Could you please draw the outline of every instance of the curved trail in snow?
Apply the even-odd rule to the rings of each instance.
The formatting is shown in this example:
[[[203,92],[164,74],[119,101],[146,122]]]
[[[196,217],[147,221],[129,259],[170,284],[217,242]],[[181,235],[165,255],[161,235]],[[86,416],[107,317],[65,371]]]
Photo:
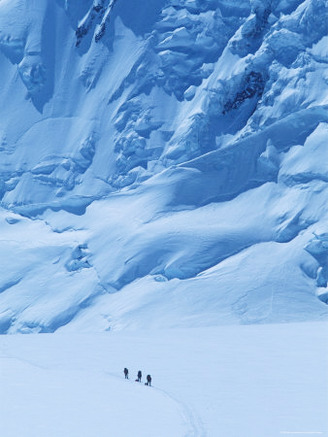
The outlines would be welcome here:
[[[203,423],[198,415],[189,407],[183,402],[179,400],[168,392],[162,389],[152,387],[156,390],[162,393],[166,397],[177,404],[180,414],[184,419],[185,423],[189,424],[191,430],[183,437],[206,437],[207,434]]]
[[[206,437],[207,433],[203,423],[198,415],[186,404],[172,395],[168,392],[162,389],[155,386],[151,386],[152,389],[160,393],[165,397],[176,404],[180,415],[185,423],[189,429],[183,437]],[[118,379],[122,380],[122,377],[117,374],[105,371],[105,373]],[[128,382],[136,382],[129,379]]]

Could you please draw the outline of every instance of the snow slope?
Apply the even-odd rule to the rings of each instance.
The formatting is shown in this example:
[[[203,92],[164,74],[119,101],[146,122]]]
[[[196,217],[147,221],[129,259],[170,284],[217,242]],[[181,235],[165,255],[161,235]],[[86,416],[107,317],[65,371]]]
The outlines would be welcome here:
[[[54,332],[59,328],[94,330],[204,326],[327,319],[328,244],[327,171],[327,6],[325,0],[239,0],[148,0],[146,8],[131,0],[0,0],[0,112],[0,220],[2,273],[0,277],[0,333]]]
[[[90,437],[94,436],[137,437],[236,437],[274,437],[287,434],[328,435],[327,402],[328,385],[327,368],[328,362],[327,323],[313,323],[222,327],[176,330],[103,333],[89,335],[65,334],[18,336],[0,336],[1,434],[7,437],[40,437],[46,435],[50,437]],[[154,386],[150,388],[133,381],[140,367],[145,374],[151,373]],[[129,366],[131,381],[124,381],[123,369]]]

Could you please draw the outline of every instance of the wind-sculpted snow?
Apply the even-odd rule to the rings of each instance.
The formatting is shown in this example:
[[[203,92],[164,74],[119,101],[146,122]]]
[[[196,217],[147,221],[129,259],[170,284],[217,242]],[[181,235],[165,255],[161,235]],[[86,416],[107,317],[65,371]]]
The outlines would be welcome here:
[[[93,0],[73,1],[1,0],[0,5],[0,70],[1,74],[0,163],[1,231],[0,332],[51,332],[68,323],[78,328],[113,329],[128,327],[211,325],[222,323],[246,323],[318,319],[328,317],[326,240],[328,217],[327,189],[328,87],[327,53],[328,9],[325,0],[240,0],[148,0],[146,8],[131,0]]]

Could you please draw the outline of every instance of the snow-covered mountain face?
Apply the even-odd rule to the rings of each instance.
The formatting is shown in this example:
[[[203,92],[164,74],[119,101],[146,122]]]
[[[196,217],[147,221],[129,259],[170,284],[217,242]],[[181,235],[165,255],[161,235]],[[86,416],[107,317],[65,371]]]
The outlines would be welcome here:
[[[250,323],[284,321],[315,320],[328,317],[328,170],[328,68],[328,9],[326,0],[148,0],[144,2],[131,0],[0,0],[0,192],[1,196],[0,227],[1,237],[0,332],[52,332],[60,328],[74,330],[205,326],[226,323]]]

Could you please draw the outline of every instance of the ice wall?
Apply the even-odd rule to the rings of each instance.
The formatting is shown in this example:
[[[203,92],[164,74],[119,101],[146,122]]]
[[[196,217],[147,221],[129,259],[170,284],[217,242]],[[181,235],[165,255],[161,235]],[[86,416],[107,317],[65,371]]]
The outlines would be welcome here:
[[[149,0],[146,5],[136,0],[1,0],[0,5],[0,45],[1,97],[0,138],[1,256],[5,273],[0,276],[0,332],[53,331],[64,325],[80,328],[117,329],[121,327],[264,322],[315,319],[327,317],[327,258],[325,251],[327,228],[327,108],[328,102],[327,37],[328,10],[325,0],[238,1],[228,0]]]

